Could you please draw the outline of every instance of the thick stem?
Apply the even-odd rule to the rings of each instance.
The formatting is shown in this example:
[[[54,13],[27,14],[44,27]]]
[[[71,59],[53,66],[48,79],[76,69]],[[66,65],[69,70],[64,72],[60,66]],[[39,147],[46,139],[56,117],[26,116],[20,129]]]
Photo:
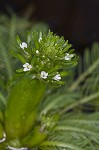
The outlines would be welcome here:
[[[22,78],[16,83],[12,89],[10,94],[8,100],[7,106],[5,112],[5,128],[8,140],[9,139],[11,139],[23,137],[30,131],[34,124],[36,119],[37,113],[38,108],[45,93],[46,87],[46,85],[38,80],[36,79],[32,79],[29,77],[25,77],[23,78]]]

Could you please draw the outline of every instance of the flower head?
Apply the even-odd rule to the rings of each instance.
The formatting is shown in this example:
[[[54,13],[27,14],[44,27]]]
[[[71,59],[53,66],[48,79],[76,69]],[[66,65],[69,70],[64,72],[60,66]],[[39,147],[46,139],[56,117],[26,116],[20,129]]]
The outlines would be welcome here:
[[[24,51],[24,48],[27,48],[27,43],[23,42],[22,43],[21,45],[20,43],[20,49],[21,47]]]
[[[61,80],[61,78],[60,74],[58,74],[54,76],[53,79],[57,81]]]
[[[41,78],[46,79],[48,77],[48,73],[44,71],[41,71],[41,76],[40,74]]]
[[[25,72],[31,70],[32,66],[28,63],[25,63],[23,66],[24,69],[23,69]]]
[[[59,35],[54,35],[50,30],[47,34],[43,32],[36,32],[28,33],[27,35],[28,45],[28,49],[25,48],[27,48],[27,44],[25,42],[21,42],[21,39],[16,40],[18,41],[18,47],[20,42],[21,43],[20,46],[23,50],[23,51],[18,50],[19,54],[19,55],[16,56],[22,61],[22,63],[26,62],[30,62],[32,64],[26,63],[24,64],[22,69],[19,69],[19,73],[20,72],[24,71],[24,73],[30,70],[32,70],[31,71],[27,73],[32,75],[30,76],[36,76],[34,77],[44,82],[46,82],[50,84],[57,85],[65,83],[60,79],[63,77],[68,75],[71,70],[71,68],[73,68],[76,66],[77,62],[77,58],[75,54],[74,55],[74,50],[72,49],[72,45],[68,43],[68,40],[64,41],[66,40],[62,37],[57,36]],[[33,65],[33,69],[31,69],[32,67]],[[56,82],[59,81],[61,82]]]

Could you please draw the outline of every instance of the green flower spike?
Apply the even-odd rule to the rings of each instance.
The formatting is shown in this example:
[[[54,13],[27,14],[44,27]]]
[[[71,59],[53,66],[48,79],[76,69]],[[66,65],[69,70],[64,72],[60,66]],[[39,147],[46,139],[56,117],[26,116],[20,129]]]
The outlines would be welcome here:
[[[74,51],[71,44],[68,44],[68,41],[65,41],[63,37],[60,38],[59,36],[55,35],[53,35],[53,33],[49,31],[47,35],[41,32],[37,32],[29,33],[27,34],[27,38],[25,42],[21,41],[19,37],[17,35],[17,42],[15,46],[15,57],[16,57],[21,60],[22,64],[22,68],[18,69],[17,71],[19,75],[19,76],[15,83],[12,87],[9,94],[7,104],[5,111],[4,120],[4,125],[6,136],[7,143],[9,147],[14,147],[18,148],[26,146],[30,147],[39,144],[47,137],[48,133],[50,133],[54,127],[56,123],[56,122],[51,121],[54,119],[52,118],[43,119],[45,123],[40,126],[39,123],[36,127],[37,122],[38,110],[41,102],[44,96],[46,91],[46,87],[49,85],[58,86],[64,83],[64,81],[63,77],[67,76],[72,68],[77,64],[77,59],[76,54],[73,53]],[[45,132],[40,132],[43,128]],[[0,124],[0,130],[3,131],[1,126]],[[2,132],[0,136],[3,137],[3,132]],[[52,125],[51,122],[53,122],[54,123]],[[46,129],[45,131],[45,127],[46,125]],[[52,126],[52,128],[49,127]],[[37,137],[36,139],[34,138]]]
[[[19,53],[18,52],[17,56],[21,61],[23,64],[23,68],[17,70],[17,72],[23,72],[23,74],[32,74],[30,75],[34,78],[40,79],[39,80],[53,85],[59,85],[64,83],[63,78],[65,76],[67,76],[70,71],[77,63],[77,58],[75,54],[73,53],[74,51],[71,44],[68,44],[68,39],[66,42],[63,37],[60,38],[59,36],[55,35],[53,35],[53,33],[49,31],[47,35],[41,32],[40,33],[36,32],[30,33],[27,34],[27,39],[26,43],[21,41],[19,37],[17,35],[17,49]]]

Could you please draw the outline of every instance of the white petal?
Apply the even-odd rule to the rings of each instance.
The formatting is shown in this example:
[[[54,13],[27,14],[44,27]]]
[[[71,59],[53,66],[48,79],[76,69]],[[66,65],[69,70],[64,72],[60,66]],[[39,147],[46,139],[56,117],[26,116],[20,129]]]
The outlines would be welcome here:
[[[48,75],[49,74],[44,71],[42,71],[41,74],[41,78],[46,79]]]
[[[27,43],[23,42],[22,41],[22,45],[21,43],[20,46],[22,49],[27,48]]]
[[[69,53],[66,53],[66,56],[69,56]]]
[[[42,37],[39,37],[38,41],[40,42],[42,39]]]
[[[27,68],[22,69],[25,71],[25,72],[31,70]]]
[[[36,54],[39,54],[39,52],[40,51],[36,50]]]
[[[59,81],[61,78],[60,74],[58,74],[52,78],[55,79],[53,80]]]
[[[66,56],[65,55],[65,60],[70,60],[70,57]]]
[[[28,63],[26,63],[22,66],[25,67],[26,67],[30,64]]]
[[[27,66],[29,70],[30,69],[33,67],[30,65]]]
[[[24,70],[23,68],[24,71],[29,71],[32,67],[29,63],[25,63],[23,66]]]
[[[70,60],[73,56],[74,58],[74,54],[72,54],[66,53],[66,55],[64,59],[66,60]]]
[[[6,136],[4,136],[1,140],[0,138],[0,143],[2,143],[6,140]]]

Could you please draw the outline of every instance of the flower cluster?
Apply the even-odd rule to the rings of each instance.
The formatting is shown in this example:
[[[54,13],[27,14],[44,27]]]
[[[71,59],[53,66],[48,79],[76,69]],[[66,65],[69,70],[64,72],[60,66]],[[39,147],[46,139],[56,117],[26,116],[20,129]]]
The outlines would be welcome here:
[[[23,68],[22,68],[16,71],[21,72],[22,72],[25,74],[30,74],[34,77],[32,78],[38,78],[39,80],[54,84],[62,84],[63,82],[63,77],[67,75],[70,71],[77,63],[77,57],[72,48],[72,45],[68,43],[68,39],[66,42],[63,37],[58,37],[60,36],[54,35],[50,30],[47,35],[45,33],[39,32],[28,33],[27,36],[27,41],[25,42],[20,40],[20,39],[17,35],[17,49],[18,51],[17,56],[21,61],[23,64]]]
[[[39,130],[40,132],[44,132],[48,133],[52,132],[54,127],[58,124],[59,116],[58,114],[53,115],[49,116],[51,115],[46,115],[42,114],[41,119],[41,126]]]

